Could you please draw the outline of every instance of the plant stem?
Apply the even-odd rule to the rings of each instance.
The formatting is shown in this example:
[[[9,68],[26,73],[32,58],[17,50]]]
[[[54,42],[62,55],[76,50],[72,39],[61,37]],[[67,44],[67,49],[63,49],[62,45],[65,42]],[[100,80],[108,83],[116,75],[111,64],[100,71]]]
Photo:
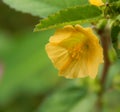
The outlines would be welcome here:
[[[111,64],[109,58],[108,51],[111,44],[110,32],[109,29],[105,28],[104,30],[102,29],[98,31],[98,35],[99,34],[101,38],[101,42],[103,47],[104,61],[104,65],[103,70],[100,81],[101,89],[101,90],[98,94],[98,98],[99,96],[97,103],[98,108],[97,112],[102,112],[103,107],[102,98],[105,91],[105,85],[106,81],[109,68]]]
[[[105,88],[105,83],[107,76],[108,71],[111,64],[110,60],[109,59],[108,51],[111,44],[110,32],[107,28],[106,30],[101,31],[103,32],[99,31],[99,33],[101,37],[101,42],[103,47],[104,61],[104,66],[101,79],[100,82],[101,85],[103,90],[105,89],[104,86]]]

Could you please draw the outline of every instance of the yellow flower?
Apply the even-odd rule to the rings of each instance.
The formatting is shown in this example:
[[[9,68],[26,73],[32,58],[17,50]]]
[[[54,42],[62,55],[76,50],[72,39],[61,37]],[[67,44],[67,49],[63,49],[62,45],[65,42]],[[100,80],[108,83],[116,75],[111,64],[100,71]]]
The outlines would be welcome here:
[[[93,5],[97,6],[101,6],[105,4],[101,1],[103,0],[89,0],[89,2]]]
[[[76,78],[89,76],[94,79],[98,71],[98,67],[100,63],[103,63],[103,50],[99,43],[99,39],[95,36],[91,28],[84,28],[79,25],[75,25],[74,28],[72,25],[68,25],[61,29],[57,30],[55,34],[52,36],[51,37],[48,44],[46,45],[46,49],[48,56],[52,61],[52,62],[54,65],[59,71],[59,75],[68,78]]]

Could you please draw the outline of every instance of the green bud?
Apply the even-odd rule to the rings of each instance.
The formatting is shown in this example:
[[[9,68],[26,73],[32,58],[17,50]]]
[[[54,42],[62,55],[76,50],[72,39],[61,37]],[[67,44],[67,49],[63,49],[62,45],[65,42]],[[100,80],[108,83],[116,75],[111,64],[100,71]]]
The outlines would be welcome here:
[[[100,30],[105,28],[107,23],[107,19],[102,19],[102,21],[101,19],[97,25],[97,28]]]
[[[112,46],[108,51],[109,58],[111,62],[115,62],[117,59],[117,54],[114,48]]]

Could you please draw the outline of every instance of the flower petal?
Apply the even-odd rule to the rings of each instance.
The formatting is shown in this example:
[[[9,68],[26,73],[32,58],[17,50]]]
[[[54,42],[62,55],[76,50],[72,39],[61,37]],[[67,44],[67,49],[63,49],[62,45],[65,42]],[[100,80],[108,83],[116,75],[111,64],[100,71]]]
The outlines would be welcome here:
[[[54,64],[56,68],[60,70],[64,68],[62,67],[66,65],[65,64],[69,62],[69,56],[66,49],[63,48],[59,46],[53,45],[55,44],[48,43],[46,46],[46,50],[49,58],[51,59],[53,64]],[[67,65],[66,66],[67,68]]]
[[[62,76],[63,76],[70,79],[75,78],[82,78],[88,76],[87,73],[86,62],[85,64],[84,60],[81,60],[77,61],[79,60],[75,60],[71,62],[71,63],[65,71],[61,73],[60,71],[59,75]]]
[[[68,25],[66,26],[62,29],[57,30],[55,34],[52,36],[51,36],[49,41],[53,43],[58,43],[67,38],[70,37],[75,30],[73,26],[72,25]]]
[[[93,5],[100,6],[104,5],[103,1],[101,0],[89,0],[89,2]]]
[[[84,28],[79,25],[76,25],[75,27],[78,31],[82,33],[90,40],[94,41],[96,41],[94,40],[99,41],[98,37],[94,34],[92,29],[90,28]]]
[[[93,52],[90,53],[88,59],[87,64],[88,70],[88,74],[91,78],[95,78],[98,72],[98,70],[99,64],[104,62],[103,59],[103,50],[99,44],[96,44],[96,46],[94,46]],[[91,54],[92,54],[92,55],[91,56]]]

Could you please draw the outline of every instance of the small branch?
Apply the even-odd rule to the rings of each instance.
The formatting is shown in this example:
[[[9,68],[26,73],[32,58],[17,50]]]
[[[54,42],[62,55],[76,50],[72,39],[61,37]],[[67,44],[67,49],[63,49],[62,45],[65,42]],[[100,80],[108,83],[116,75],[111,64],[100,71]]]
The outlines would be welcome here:
[[[111,44],[110,33],[111,32],[107,29],[106,29],[102,31],[100,31],[98,32],[101,37],[101,42],[103,47],[104,61],[104,66],[102,76],[100,82],[101,85],[103,90],[105,89],[104,86],[105,88],[105,83],[107,76],[108,71],[111,64],[110,60],[109,59],[108,51]]]
[[[102,101],[102,97],[105,91],[105,85],[106,81],[109,68],[111,64],[109,58],[108,51],[111,44],[110,33],[109,29],[105,28],[104,30],[99,30],[98,33],[99,34],[101,38],[101,42],[103,47],[104,61],[104,66],[101,78],[100,80],[101,90],[98,94],[98,98],[99,97],[97,102],[98,110],[100,112],[102,111],[103,105]]]

